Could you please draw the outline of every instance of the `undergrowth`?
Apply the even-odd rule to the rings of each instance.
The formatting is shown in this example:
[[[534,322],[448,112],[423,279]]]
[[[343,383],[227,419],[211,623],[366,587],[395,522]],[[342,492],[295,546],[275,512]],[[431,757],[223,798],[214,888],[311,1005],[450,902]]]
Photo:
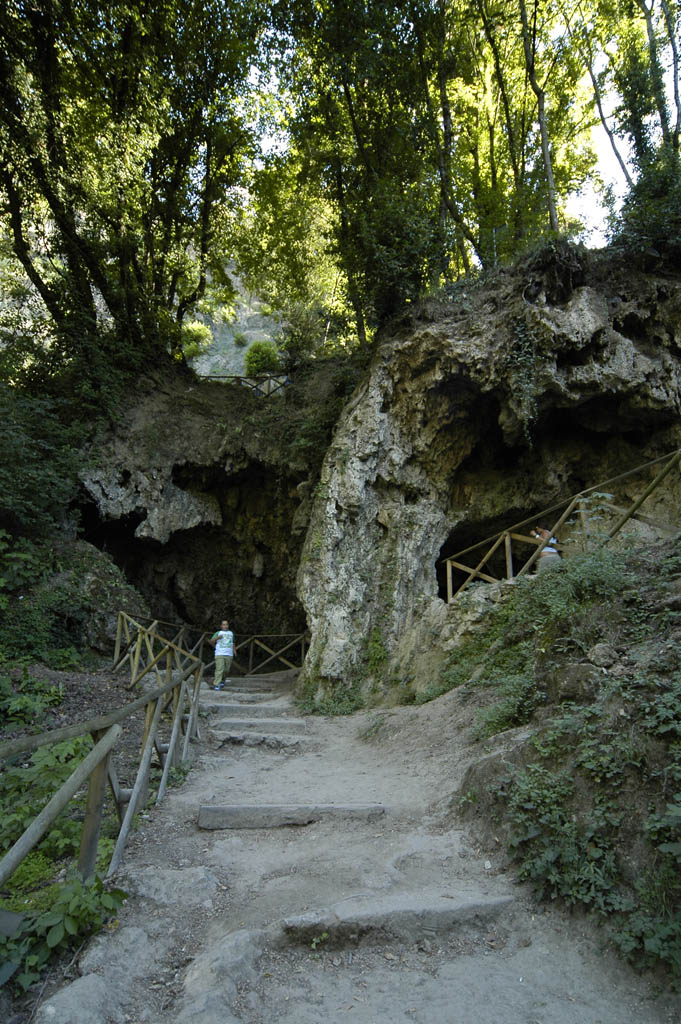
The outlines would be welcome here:
[[[583,908],[611,924],[613,943],[640,964],[663,964],[681,987],[681,628],[675,608],[681,591],[681,538],[666,548],[666,555],[604,550],[567,559],[552,571],[518,582],[492,613],[484,630],[454,653],[442,679],[442,685],[475,687],[485,706],[478,710],[475,731],[478,740],[532,722],[532,738],[518,749],[516,767],[504,760],[487,792],[462,799],[462,811],[486,814],[505,835],[520,878],[533,883],[540,897]],[[607,651],[606,667],[598,667],[597,649]],[[474,686],[469,683],[477,668],[483,668]]]
[[[0,985],[9,984],[17,991],[25,991],[38,980],[50,958],[82,943],[85,937],[99,929],[121,905],[125,895],[120,889],[107,889],[97,873],[88,885],[76,875],[72,865],[79,852],[85,803],[84,791],[58,816],[42,839],[3,885],[0,894],[0,909],[15,915],[13,935],[0,935]],[[0,857],[7,853],[93,745],[90,737],[79,737],[58,744],[40,747],[29,756],[21,755],[6,762],[0,772]],[[38,729],[47,708],[61,702],[61,690],[31,676],[24,670],[21,680],[13,683],[9,675],[0,673],[0,711],[6,723],[14,727]],[[98,845],[97,871],[104,872],[113,852],[113,839],[105,829]]]
[[[298,695],[296,701],[302,713],[330,716],[351,714],[365,706],[365,701],[358,683],[350,687],[342,685],[320,690],[318,683],[314,678],[309,678],[305,687]]]

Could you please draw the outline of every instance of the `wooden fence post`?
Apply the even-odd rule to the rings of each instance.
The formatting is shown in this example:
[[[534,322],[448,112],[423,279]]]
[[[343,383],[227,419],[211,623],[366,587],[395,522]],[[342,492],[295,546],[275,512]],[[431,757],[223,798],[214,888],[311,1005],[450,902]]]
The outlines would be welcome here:
[[[156,700],[156,706],[133,789],[123,823],[120,830],[106,877],[110,877],[119,866],[127,840],[140,799],[147,786],[149,769],[157,729],[163,705],[163,699],[160,695]]]
[[[640,496],[608,532],[607,537],[604,543],[613,538],[644,502],[646,499],[657,487],[668,474],[681,460],[681,450],[678,450],[671,459]]]
[[[79,789],[102,758],[106,756],[117,741],[122,731],[121,725],[113,725],[74,771],[70,777],[54,795],[0,862],[0,886],[6,881],[25,857],[41,839],[50,826]]]
[[[87,882],[94,876],[96,864],[98,844],[110,761],[109,751],[90,774],[84,821],[78,860],[78,870],[83,881]],[[102,733],[94,733],[93,738],[96,744],[102,737]]]
[[[506,563],[506,569],[507,579],[513,579],[512,543],[510,534],[506,533],[504,536]]]

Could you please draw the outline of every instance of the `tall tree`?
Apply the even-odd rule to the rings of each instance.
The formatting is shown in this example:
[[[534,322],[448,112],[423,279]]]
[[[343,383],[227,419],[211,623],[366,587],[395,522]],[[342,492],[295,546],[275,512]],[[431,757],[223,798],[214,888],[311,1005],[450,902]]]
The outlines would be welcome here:
[[[227,6],[219,0],[170,0],[162,5],[145,0],[103,4],[90,0],[9,0],[0,13],[0,192],[16,256],[55,323],[57,341],[66,360],[95,352],[105,336],[111,338],[124,362],[151,358],[179,344],[179,324],[212,285],[229,287],[218,245],[220,224],[230,189],[238,185],[252,145],[242,103],[263,20],[263,9],[247,0],[235,0]]]

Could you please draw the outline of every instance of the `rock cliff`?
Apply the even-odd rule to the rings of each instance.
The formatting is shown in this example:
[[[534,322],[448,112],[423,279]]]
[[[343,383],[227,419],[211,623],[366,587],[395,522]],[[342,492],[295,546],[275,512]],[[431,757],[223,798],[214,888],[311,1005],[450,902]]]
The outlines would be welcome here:
[[[206,628],[227,616],[239,633],[260,632],[277,633],[296,632],[305,628],[305,615],[295,590],[295,578],[309,514],[311,496],[332,426],[354,381],[351,367],[333,361],[303,375],[283,393],[262,398],[240,385],[203,381],[189,374],[145,382],[133,397],[124,417],[94,441],[82,480],[81,516],[85,539],[108,551],[144,595],[155,615],[175,621],[180,619]]]
[[[262,400],[240,387],[184,378],[150,382],[136,397],[125,420],[95,443],[83,482],[84,537],[111,552],[157,613],[205,626],[227,615],[239,632],[290,632],[309,627],[313,640],[301,681],[310,695],[348,686],[385,701],[430,686],[446,651],[465,628],[461,604],[446,605],[442,559],[591,485],[612,478],[681,445],[681,279],[632,269],[605,255],[588,255],[556,243],[524,263],[452,289],[449,297],[429,300],[398,323],[378,342],[372,363],[360,378],[347,361],[319,361],[281,395]],[[645,506],[648,514],[676,523],[681,488],[677,471]],[[617,498],[624,503],[642,490],[640,478],[620,485]],[[482,594],[474,600],[476,616],[489,595]]]
[[[325,460],[298,573],[298,586],[313,638],[302,682],[313,692],[353,683],[381,698],[390,690],[403,693],[430,686],[444,652],[461,630],[462,606],[445,604],[440,560],[578,491],[624,472],[681,445],[681,286],[678,280],[634,272],[621,265],[551,246],[535,260],[458,291],[451,302],[428,303],[381,344],[366,380],[343,412]],[[679,523],[680,478],[676,471],[646,506],[665,520]],[[620,501],[642,491],[640,478],[619,485]]]

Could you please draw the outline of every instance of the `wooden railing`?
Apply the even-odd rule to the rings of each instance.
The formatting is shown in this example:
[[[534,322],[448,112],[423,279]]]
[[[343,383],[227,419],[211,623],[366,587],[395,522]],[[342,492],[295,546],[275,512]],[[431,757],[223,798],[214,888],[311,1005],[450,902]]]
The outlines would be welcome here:
[[[32,752],[41,747],[88,734],[92,735],[95,745],[29,826],[0,861],[0,885],[5,882],[45,834],[61,812],[87,782],[88,789],[78,862],[79,874],[86,880],[94,875],[100,830],[108,781],[119,822],[119,831],[106,877],[112,875],[119,866],[135,814],[147,801],[152,757],[155,751],[163,768],[155,802],[160,803],[166,791],[171,768],[188,759],[190,741],[198,736],[198,705],[203,672],[202,660],[135,622],[138,632],[128,652],[118,659],[120,665],[130,662],[133,685],[153,671],[160,685],[121,708],[93,719],[37,735],[20,737],[0,743],[0,761]],[[146,709],[139,762],[132,790],[120,786],[111,753],[123,731],[123,724],[142,708]],[[169,711],[167,723],[170,733],[167,744],[160,741],[160,728],[164,711]],[[124,627],[119,617],[118,655],[122,644],[122,638],[132,619]],[[161,682],[159,665],[165,660],[166,680]]]
[[[653,527],[664,534],[675,534],[681,525],[661,522],[641,513],[640,508],[666,477],[681,461],[681,449],[582,491],[485,539],[442,560],[446,568],[447,600],[448,604],[473,581],[480,580],[492,583],[525,575],[535,564],[551,537],[559,537],[561,529],[573,515],[575,528],[580,532],[585,546],[607,543],[617,535],[628,521],[635,518]],[[628,508],[615,504],[606,490],[661,463],[662,467],[655,477]],[[529,525],[552,521],[553,525],[545,539],[538,539],[521,531]],[[605,529],[598,529],[590,514],[596,498],[600,514],[611,514],[615,520]],[[489,566],[490,559],[503,546],[505,574],[494,576]],[[520,559],[520,567],[515,571],[514,557],[518,555],[519,545],[525,546],[525,553]],[[471,565],[461,559],[475,552],[481,552],[481,556]],[[464,574],[465,578],[458,586],[454,587],[454,570]],[[527,544],[534,548],[527,558]]]
[[[204,380],[220,381],[227,383],[236,383],[248,388],[258,395],[268,396],[285,387],[289,384],[289,377],[284,374],[268,374],[255,376],[223,375],[210,374],[200,377]]]
[[[131,677],[130,688],[148,673],[153,672],[161,679],[164,658],[168,659],[168,649],[183,648],[185,659],[198,658],[206,670],[214,663],[214,650],[209,640],[215,631],[203,631],[199,628],[163,620],[140,617],[135,619],[123,612],[119,612],[114,662],[116,668],[129,664]],[[235,634],[235,654],[230,672],[241,675],[283,669],[294,669],[302,666],[309,644],[309,635],[304,632],[293,634]],[[171,634],[172,640],[162,642],[165,646],[161,648],[161,638],[156,635],[158,629]],[[190,664],[186,659],[181,665]]]

